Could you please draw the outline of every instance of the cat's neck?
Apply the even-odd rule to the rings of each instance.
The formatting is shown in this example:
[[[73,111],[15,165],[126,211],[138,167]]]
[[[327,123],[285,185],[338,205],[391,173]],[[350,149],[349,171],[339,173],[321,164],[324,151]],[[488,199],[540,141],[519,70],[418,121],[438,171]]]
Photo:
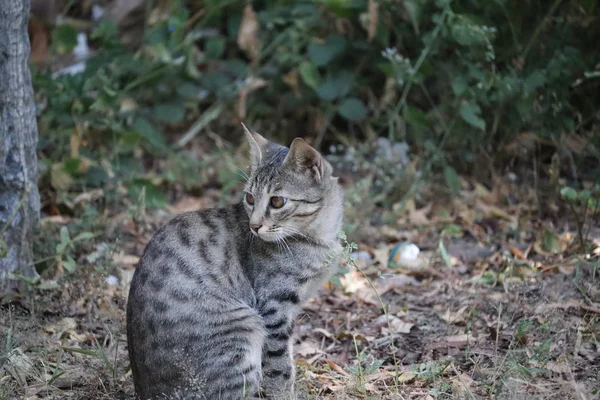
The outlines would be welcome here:
[[[319,241],[326,247],[337,247],[339,244],[338,232],[342,229],[343,207],[344,198],[342,189],[338,184],[334,184],[326,195],[322,209],[319,216],[308,229],[309,235]]]

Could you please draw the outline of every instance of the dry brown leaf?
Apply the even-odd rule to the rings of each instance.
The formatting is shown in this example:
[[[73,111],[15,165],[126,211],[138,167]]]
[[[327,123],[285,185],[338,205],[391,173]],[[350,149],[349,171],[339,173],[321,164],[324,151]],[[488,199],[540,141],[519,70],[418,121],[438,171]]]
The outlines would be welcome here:
[[[136,265],[139,261],[139,257],[134,255],[124,254],[126,255],[116,254],[115,254],[112,259],[116,264],[125,265]]]
[[[247,98],[250,93],[258,89],[267,85],[267,81],[266,81],[261,78],[256,78],[251,76],[246,79],[244,86],[240,89],[238,97],[236,104],[236,114],[240,120],[244,120],[246,116],[247,108]]]
[[[72,202],[75,205],[82,203],[87,203],[100,199],[104,197],[104,191],[101,189],[93,189],[86,192],[82,193],[74,198]]]
[[[107,10],[107,15],[118,24],[124,20],[128,16],[136,9],[140,7],[144,4],[144,0],[114,0],[110,5]]]
[[[472,393],[472,387],[476,385],[476,382],[468,375],[464,373],[461,373],[451,379],[451,384],[453,389],[453,393],[455,393],[460,398],[468,398],[464,397],[469,393]]]
[[[387,266],[390,254],[390,251],[391,247],[389,246],[383,246],[376,249],[374,249],[370,252],[374,255],[373,256],[375,263],[379,263],[379,265],[383,266]]]
[[[52,187],[56,190],[62,192],[67,192],[71,187],[73,183],[73,180],[71,176],[65,169],[64,163],[59,162],[51,165],[50,178],[50,182]]]
[[[327,364],[329,365],[331,369],[340,374],[344,376],[350,376],[350,374],[349,374],[341,368],[341,367],[331,360],[326,360]]]
[[[465,312],[469,306],[462,306],[459,310],[455,311],[448,309],[440,316],[446,323],[451,324],[460,325],[464,325],[465,321]]]
[[[469,334],[461,334],[455,335],[446,336],[430,345],[431,349],[450,347],[458,348],[462,348],[468,346],[473,346],[479,343],[480,339]]]
[[[378,0],[369,0],[368,5],[368,39],[370,43],[375,36],[377,31],[379,17],[379,7]]]
[[[419,286],[419,281],[413,277],[408,275],[403,274],[399,274],[393,276],[389,278],[383,279],[378,280],[375,285],[377,292],[381,295],[389,291],[407,286]]]
[[[426,206],[409,213],[408,218],[409,222],[414,225],[427,225],[430,223],[430,219],[428,217],[429,212],[430,214],[432,207],[431,203]]]
[[[299,87],[299,83],[298,74],[296,70],[291,70],[291,71],[283,76],[282,80],[288,85],[292,88],[293,92],[297,95],[299,94],[298,87]]]
[[[306,357],[314,354],[323,353],[323,351],[319,349],[318,344],[307,341],[304,341],[299,344],[300,345],[294,346],[294,349],[295,353],[303,357]]]
[[[259,44],[258,38],[259,24],[256,15],[250,2],[245,7],[237,39],[237,44],[248,56],[252,61],[258,56]]]
[[[77,327],[77,323],[74,318],[66,317],[55,323],[47,325],[43,328],[45,332],[49,334],[56,335],[59,337],[64,333],[70,331],[74,331]]]
[[[343,289],[346,294],[350,294],[355,293],[359,290],[368,288],[368,283],[364,277],[361,273],[355,270],[351,270],[340,277],[340,282]]]
[[[373,322],[382,326],[381,331],[383,335],[393,334],[398,333],[402,333],[406,334],[411,332],[410,331],[414,325],[413,323],[406,322],[395,316],[387,316],[383,315]],[[391,333],[388,325],[388,320],[391,328]]]
[[[31,45],[30,56],[30,61],[34,64],[42,64],[46,62],[49,54],[49,31],[45,24],[36,18],[31,18],[29,22],[29,36]]]
[[[51,216],[42,218],[40,221],[40,225],[43,227],[54,224],[59,225],[63,225],[67,224],[71,222],[73,218],[68,216],[58,215],[54,215],[56,216]]]

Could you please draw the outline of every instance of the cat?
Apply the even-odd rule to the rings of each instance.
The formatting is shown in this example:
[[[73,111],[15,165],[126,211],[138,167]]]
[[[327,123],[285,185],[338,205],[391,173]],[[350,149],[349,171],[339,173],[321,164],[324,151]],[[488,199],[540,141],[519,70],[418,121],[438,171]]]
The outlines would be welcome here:
[[[328,278],[342,247],[337,235],[342,226],[344,195],[328,161],[304,140],[296,138],[288,148],[270,141],[243,125],[250,146],[251,166],[241,202],[228,208],[209,209],[181,214],[157,231],[147,245],[132,279],[127,307],[127,340],[136,395],[141,399],[245,399],[264,395],[274,399],[295,399],[295,375],[291,337],[295,319],[302,305]]]

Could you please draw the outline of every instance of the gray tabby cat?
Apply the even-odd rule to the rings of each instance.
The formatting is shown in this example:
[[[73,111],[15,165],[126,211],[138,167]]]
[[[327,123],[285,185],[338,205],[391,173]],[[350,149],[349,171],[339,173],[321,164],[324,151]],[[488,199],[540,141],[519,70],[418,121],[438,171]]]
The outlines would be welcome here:
[[[203,210],[179,215],[158,231],[148,243],[132,280],[127,309],[127,338],[135,389],[140,399],[241,399],[260,395],[261,388],[269,399],[294,399],[294,370],[291,333],[302,303],[320,287],[331,273],[331,256],[342,251],[337,235],[341,227],[343,208],[343,192],[326,159],[300,138],[295,139],[289,149],[269,141],[244,127],[251,149],[252,165],[243,201],[229,208]]]

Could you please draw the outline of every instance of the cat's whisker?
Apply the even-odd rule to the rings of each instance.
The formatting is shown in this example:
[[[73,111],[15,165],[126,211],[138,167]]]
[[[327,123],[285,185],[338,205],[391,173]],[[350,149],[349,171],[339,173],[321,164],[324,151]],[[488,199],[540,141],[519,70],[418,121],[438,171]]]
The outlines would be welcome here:
[[[282,243],[285,247],[292,258],[293,258],[293,253],[290,248],[285,239],[285,237],[281,237],[280,239]]]

